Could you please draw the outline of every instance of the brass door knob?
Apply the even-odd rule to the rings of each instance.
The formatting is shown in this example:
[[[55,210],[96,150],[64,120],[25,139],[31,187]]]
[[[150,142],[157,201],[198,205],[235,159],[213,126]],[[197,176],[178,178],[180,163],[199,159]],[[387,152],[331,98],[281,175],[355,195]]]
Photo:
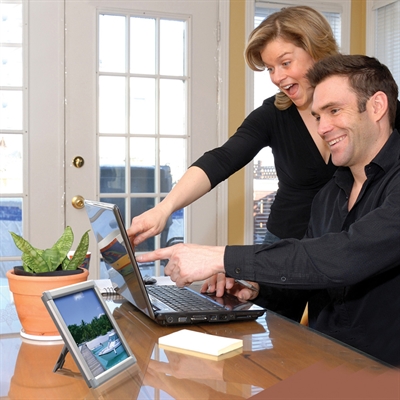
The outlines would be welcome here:
[[[82,209],[84,206],[84,198],[82,196],[78,195],[76,196],[74,196],[71,201],[73,207],[77,209]]]
[[[76,168],[80,168],[83,167],[84,163],[84,161],[83,157],[79,156],[76,156],[73,160],[73,164]]]

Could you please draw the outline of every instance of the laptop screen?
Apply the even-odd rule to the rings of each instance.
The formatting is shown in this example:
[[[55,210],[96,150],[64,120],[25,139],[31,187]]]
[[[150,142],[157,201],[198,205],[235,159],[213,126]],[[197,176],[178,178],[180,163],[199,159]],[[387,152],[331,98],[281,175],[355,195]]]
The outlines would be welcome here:
[[[109,277],[112,282],[117,288],[117,292],[133,304],[148,316],[154,318],[153,310],[146,294],[145,296],[145,287],[141,275],[140,270],[137,264],[125,230],[120,228],[123,224],[121,216],[116,206],[111,204],[101,203],[101,207],[94,202],[90,202],[86,200],[85,205],[86,210],[103,259],[107,266]]]

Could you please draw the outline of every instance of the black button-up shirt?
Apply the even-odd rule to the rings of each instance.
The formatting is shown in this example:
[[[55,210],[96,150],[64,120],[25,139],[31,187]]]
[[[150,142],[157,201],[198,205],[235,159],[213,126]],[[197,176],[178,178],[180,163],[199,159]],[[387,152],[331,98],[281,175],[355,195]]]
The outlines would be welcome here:
[[[352,209],[348,211],[348,200],[353,183],[353,177],[348,167],[339,167],[332,179],[317,195],[313,203],[310,224],[304,240],[286,239],[270,246],[261,245],[249,246],[227,246],[225,253],[225,267],[227,275],[231,277],[264,283],[272,287],[296,289],[301,295],[319,292],[319,300],[324,299],[323,309],[310,314],[310,326],[356,348],[391,364],[400,366],[400,135],[395,130],[381,151],[365,169],[367,178]]]

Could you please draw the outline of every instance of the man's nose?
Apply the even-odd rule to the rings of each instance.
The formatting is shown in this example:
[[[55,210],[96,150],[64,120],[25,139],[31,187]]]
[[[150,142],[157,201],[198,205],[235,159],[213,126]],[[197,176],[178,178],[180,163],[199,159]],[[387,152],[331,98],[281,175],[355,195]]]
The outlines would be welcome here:
[[[323,138],[331,129],[331,124],[329,120],[329,118],[321,116],[320,115],[318,122],[317,131],[319,135]]]

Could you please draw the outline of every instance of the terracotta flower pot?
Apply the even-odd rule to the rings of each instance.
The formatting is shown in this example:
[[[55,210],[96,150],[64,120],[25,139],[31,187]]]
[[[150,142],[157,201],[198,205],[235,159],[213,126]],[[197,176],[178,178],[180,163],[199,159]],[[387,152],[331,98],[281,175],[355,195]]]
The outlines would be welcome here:
[[[62,276],[26,276],[16,275],[13,270],[7,271],[6,275],[8,279],[10,291],[13,293],[14,301],[19,320],[25,333],[29,335],[40,336],[58,336],[59,333],[41,299],[43,291],[49,290],[85,281],[87,280],[89,272],[84,268],[82,273]]]

